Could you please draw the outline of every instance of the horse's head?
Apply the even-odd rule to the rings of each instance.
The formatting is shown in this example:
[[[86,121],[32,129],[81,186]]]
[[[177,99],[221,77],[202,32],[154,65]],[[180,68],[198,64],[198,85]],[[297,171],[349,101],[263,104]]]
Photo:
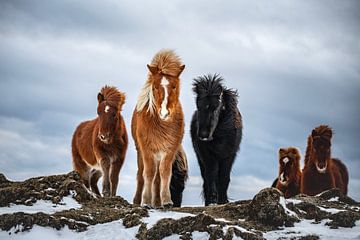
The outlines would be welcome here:
[[[98,105],[97,110],[99,122],[98,138],[99,138],[101,142],[108,144],[112,142],[116,129],[118,126],[120,117],[120,112],[125,101],[125,95],[117,90],[115,87],[110,87],[106,86],[102,88],[101,92],[99,92],[97,97],[98,101]]]
[[[331,153],[331,147],[332,129],[326,125],[322,125],[312,130],[311,136],[312,142],[312,153],[315,157],[315,164],[318,172],[321,173],[325,173],[328,166],[328,160],[330,159]]]
[[[180,81],[179,77],[181,73],[185,67],[185,65],[181,65],[178,72],[175,74],[165,73],[158,69],[158,67],[147,65],[150,72],[150,75],[153,98],[153,108],[162,120],[166,121],[171,116],[175,109],[177,105],[179,100],[180,88]]]
[[[297,148],[293,147],[288,147],[290,148],[280,148],[279,151],[279,176],[278,180],[282,185],[286,186],[291,182],[295,181],[297,176],[297,172],[300,171],[300,159],[301,157],[300,152]]]
[[[197,128],[198,130],[197,134],[200,140],[205,141],[210,141],[213,139],[213,135],[218,123],[220,114],[222,109],[224,109],[224,88],[221,84],[222,78],[215,74],[216,75],[210,75],[199,77],[194,79],[193,88],[194,92],[197,94],[196,99],[197,112],[198,124]]]

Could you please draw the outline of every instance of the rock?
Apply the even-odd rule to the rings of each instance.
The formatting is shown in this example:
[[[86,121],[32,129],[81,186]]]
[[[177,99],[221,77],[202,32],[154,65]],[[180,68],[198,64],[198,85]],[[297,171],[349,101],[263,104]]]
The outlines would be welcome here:
[[[330,216],[330,219],[333,220],[325,225],[327,225],[333,227],[331,228],[346,227],[354,227],[357,220],[360,220],[360,214],[359,212],[343,211],[341,212],[339,212]]]
[[[260,191],[253,199],[249,206],[249,219],[252,220],[258,221],[266,225],[274,226],[275,227],[284,226],[286,223],[291,225],[295,220],[288,216],[285,211],[283,206],[280,203],[280,198],[283,197],[281,192],[274,188],[267,188]]]

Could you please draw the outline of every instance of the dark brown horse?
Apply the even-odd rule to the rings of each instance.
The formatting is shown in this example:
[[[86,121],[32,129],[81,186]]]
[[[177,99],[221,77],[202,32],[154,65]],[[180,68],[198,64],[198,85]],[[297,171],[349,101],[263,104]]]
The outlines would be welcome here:
[[[280,190],[284,194],[285,198],[289,198],[294,196],[300,193],[301,175],[300,159],[301,159],[300,151],[294,147],[287,148],[279,148],[279,174],[273,185],[273,186]]]
[[[338,188],[342,193],[346,195],[347,191],[349,178],[346,166],[339,160],[331,157],[331,147],[332,129],[326,125],[321,125],[313,129],[311,134],[308,138],[307,148],[305,158],[305,165],[302,173],[301,192],[311,196],[316,195],[326,190],[333,188]]]
[[[151,64],[147,66],[149,71],[148,78],[140,94],[132,119],[132,135],[134,139],[138,158],[137,188],[134,200],[135,204],[141,204],[145,206],[162,206],[169,207],[173,205],[172,196],[170,192],[170,184],[182,194],[183,189],[187,174],[187,166],[186,157],[181,145],[184,132],[184,117],[181,105],[179,100],[180,88],[180,76],[185,66],[181,62],[180,58],[171,50],[162,50],[156,54],[152,60]],[[175,173],[178,186],[172,179],[172,173],[174,177],[174,167],[178,169]],[[182,197],[178,193],[177,197]]]
[[[125,95],[119,91],[114,87],[104,86],[98,96],[98,105],[97,109],[98,117],[95,119],[81,123],[77,128],[73,136],[72,145],[73,167],[79,173],[84,184],[87,188],[91,187],[91,191],[100,196],[99,190],[97,186],[98,179],[103,176],[103,186],[102,193],[104,197],[115,196],[116,194],[119,173],[124,161],[128,143],[128,139],[124,121],[120,113],[125,102]]]

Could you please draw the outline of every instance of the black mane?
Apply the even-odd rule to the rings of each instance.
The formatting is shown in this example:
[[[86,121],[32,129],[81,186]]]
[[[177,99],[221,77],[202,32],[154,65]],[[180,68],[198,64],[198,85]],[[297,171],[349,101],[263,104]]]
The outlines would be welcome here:
[[[220,96],[222,92],[223,94],[223,100],[224,98],[226,108],[227,108],[233,111],[237,111],[238,98],[238,94],[237,90],[231,89],[226,88],[223,84],[224,79],[218,74],[207,74],[209,75],[200,76],[194,79],[193,88],[194,93],[196,93],[198,98],[203,98],[209,96]]]

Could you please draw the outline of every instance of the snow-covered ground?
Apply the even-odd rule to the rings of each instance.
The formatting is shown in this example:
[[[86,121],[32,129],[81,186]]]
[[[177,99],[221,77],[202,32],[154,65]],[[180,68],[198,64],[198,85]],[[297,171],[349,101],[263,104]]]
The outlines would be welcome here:
[[[325,226],[325,223],[329,220],[325,220],[317,224],[313,224],[313,220],[305,220],[294,224],[296,226],[287,228],[283,230],[273,231],[268,232],[264,234],[264,237],[269,240],[275,240],[280,238],[284,238],[289,239],[292,237],[296,237],[310,235],[316,235],[320,237],[320,239],[329,240],[337,240],[341,239],[344,240],[348,239],[359,240],[360,238],[360,221],[356,221],[356,226],[352,228],[348,228],[330,229],[329,226]]]
[[[39,212],[42,212],[47,214],[51,214],[57,212],[74,208],[75,209],[81,208],[81,205],[75,201],[72,197],[68,196],[67,197],[63,197],[62,201],[58,204],[55,204],[50,201],[40,200],[39,200],[31,206],[21,205],[12,204],[11,203],[9,207],[0,207],[0,215],[3,214],[11,214],[17,212],[22,212],[31,214]]]

